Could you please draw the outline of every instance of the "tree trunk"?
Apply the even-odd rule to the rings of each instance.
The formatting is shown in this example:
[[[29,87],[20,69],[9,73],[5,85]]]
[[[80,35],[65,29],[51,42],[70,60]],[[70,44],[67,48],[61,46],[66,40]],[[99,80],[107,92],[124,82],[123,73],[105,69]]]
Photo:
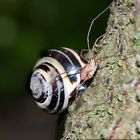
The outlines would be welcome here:
[[[104,35],[93,48],[92,51],[94,54],[95,60],[98,60],[98,68],[91,85],[86,91],[86,93],[80,97],[75,100],[69,108],[69,114],[68,114],[65,126],[65,131],[63,139],[77,140],[78,139],[134,139],[140,139],[140,0],[114,0],[110,9],[110,16],[108,22],[108,26]]]

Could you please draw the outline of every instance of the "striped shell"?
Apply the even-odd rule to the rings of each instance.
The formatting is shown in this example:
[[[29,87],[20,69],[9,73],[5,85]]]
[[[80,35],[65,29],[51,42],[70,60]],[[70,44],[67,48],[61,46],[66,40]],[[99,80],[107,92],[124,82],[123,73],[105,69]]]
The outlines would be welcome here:
[[[67,108],[69,101],[70,98],[75,95],[75,91],[76,91],[78,86],[82,83],[80,74],[81,72],[81,68],[82,68],[87,64],[80,57],[76,52],[71,49],[67,48],[62,48],[58,49],[54,49],[44,52],[43,56],[36,64],[33,70],[30,83],[30,88],[32,92],[33,97],[39,107],[46,110],[51,113],[59,113],[63,111]],[[87,88],[88,84],[86,83],[84,84],[83,84],[78,88],[78,92],[81,93]]]

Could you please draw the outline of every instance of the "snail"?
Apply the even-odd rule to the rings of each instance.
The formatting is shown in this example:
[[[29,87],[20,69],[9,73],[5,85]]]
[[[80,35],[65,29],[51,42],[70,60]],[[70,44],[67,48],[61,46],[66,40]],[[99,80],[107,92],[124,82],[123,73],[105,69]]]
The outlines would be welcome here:
[[[62,112],[68,107],[70,99],[72,99],[76,94],[81,95],[85,91],[92,81],[94,75],[97,69],[98,64],[98,60],[95,61],[93,55],[90,50],[89,39],[90,32],[93,24],[95,20],[103,14],[111,5],[111,4],[95,18],[92,21],[89,28],[87,36],[87,42],[89,53],[91,54],[92,58],[90,61],[86,61],[83,57],[79,56],[75,51],[69,48],[66,48],[52,49],[44,52],[42,58],[38,60],[38,61],[35,66],[32,73],[30,83],[30,88],[32,92],[33,97],[39,107],[46,110],[50,113],[60,113]],[[96,39],[93,48],[97,42],[103,35]]]
[[[80,57],[76,52],[69,48],[61,48],[57,49],[52,49],[44,52],[42,58],[39,59],[34,68],[31,76],[30,83],[30,88],[32,92],[32,95],[35,101],[40,108],[46,110],[50,113],[60,113],[64,111],[68,106],[69,102],[72,97],[75,97],[75,94],[82,94],[85,90],[90,84],[91,82],[91,78],[84,80],[82,77],[84,71],[82,70],[87,67],[87,62]],[[82,71],[82,76],[81,74]]]

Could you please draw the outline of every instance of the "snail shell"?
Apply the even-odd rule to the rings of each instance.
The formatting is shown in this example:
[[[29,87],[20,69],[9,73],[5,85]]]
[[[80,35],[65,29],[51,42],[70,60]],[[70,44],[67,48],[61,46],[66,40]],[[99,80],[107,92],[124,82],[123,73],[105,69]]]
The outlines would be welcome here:
[[[70,98],[75,95],[76,94],[74,94],[77,89],[78,85],[82,83],[80,72],[81,74],[81,69],[85,66],[87,62],[84,62],[76,52],[71,49],[67,48],[61,48],[59,49],[53,49],[46,51],[43,53],[43,57],[37,62],[33,70],[33,71],[30,82],[30,88],[32,92],[33,97],[39,107],[46,110],[51,113],[59,113],[63,111],[67,108],[69,101]],[[79,87],[77,92],[80,94],[86,89],[89,84],[90,83],[86,82]]]

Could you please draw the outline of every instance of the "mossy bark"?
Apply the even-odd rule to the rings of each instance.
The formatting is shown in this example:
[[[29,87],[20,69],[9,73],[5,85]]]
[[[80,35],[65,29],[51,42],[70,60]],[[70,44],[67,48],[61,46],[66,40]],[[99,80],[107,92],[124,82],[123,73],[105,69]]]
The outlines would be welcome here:
[[[94,47],[92,51],[96,60],[98,60],[98,69],[94,76],[94,78],[90,88],[88,88],[83,96],[76,99],[69,108],[69,114],[68,114],[65,126],[65,131],[63,139],[77,140],[78,139],[102,139],[100,138],[109,139],[140,139],[140,0],[114,0],[110,9],[110,16],[108,22],[108,26],[104,35]]]

